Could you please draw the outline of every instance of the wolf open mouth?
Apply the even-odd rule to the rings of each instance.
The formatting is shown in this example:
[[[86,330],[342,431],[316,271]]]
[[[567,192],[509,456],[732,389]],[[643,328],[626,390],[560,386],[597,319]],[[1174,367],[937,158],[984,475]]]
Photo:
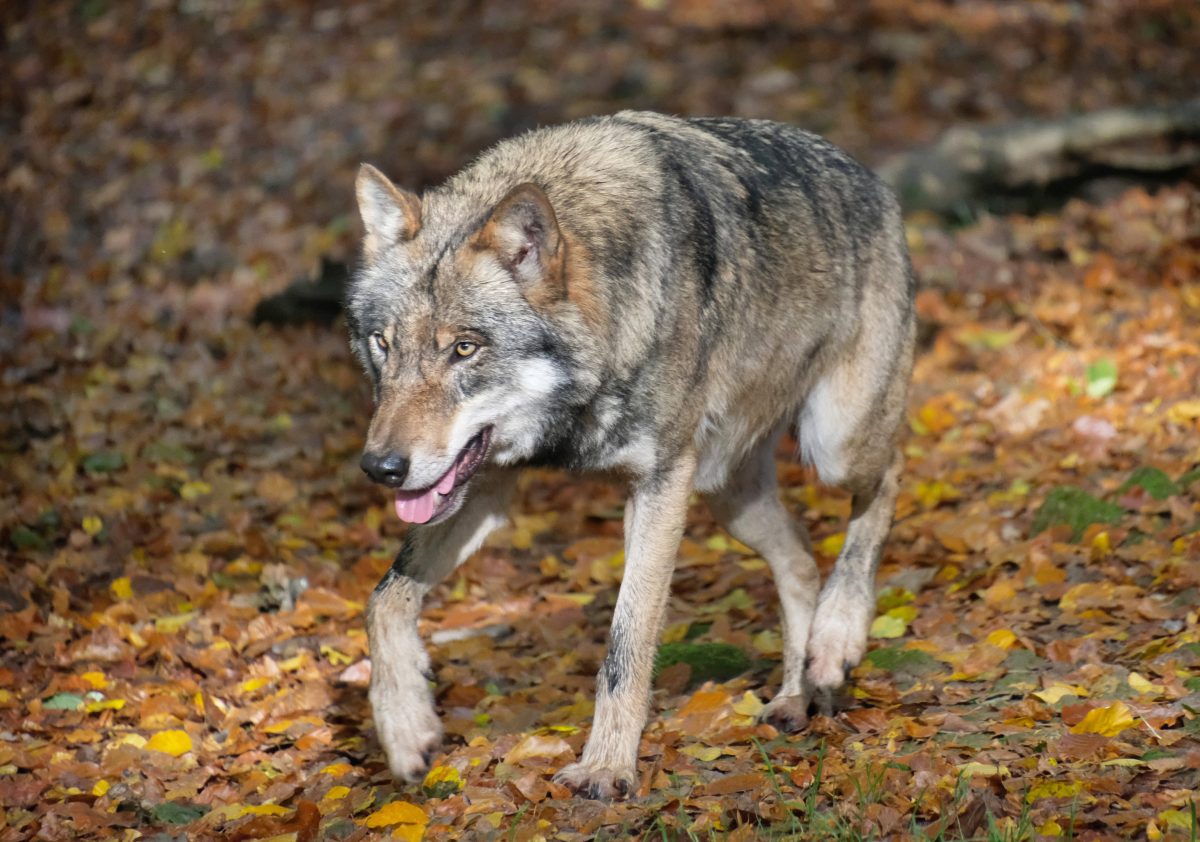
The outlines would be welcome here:
[[[483,463],[489,447],[492,427],[485,428],[467,443],[447,472],[429,488],[409,491],[396,490],[395,509],[398,517],[405,522],[420,524],[426,523],[447,511],[461,493],[461,489],[472,477]]]

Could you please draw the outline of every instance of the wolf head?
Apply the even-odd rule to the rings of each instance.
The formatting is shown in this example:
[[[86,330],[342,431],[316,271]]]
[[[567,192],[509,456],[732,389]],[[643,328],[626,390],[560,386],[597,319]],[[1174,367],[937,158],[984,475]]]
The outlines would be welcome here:
[[[532,456],[545,436],[555,409],[571,389],[570,352],[547,314],[565,297],[565,243],[553,208],[543,191],[530,182],[515,186],[496,204],[466,215],[447,212],[397,187],[371,165],[362,165],[355,186],[365,233],[361,265],[347,295],[347,309],[352,348],[374,385],[376,405],[360,465],[372,480],[395,489],[397,514],[407,522],[424,523],[448,518],[462,506],[472,477],[489,462],[509,464]]]

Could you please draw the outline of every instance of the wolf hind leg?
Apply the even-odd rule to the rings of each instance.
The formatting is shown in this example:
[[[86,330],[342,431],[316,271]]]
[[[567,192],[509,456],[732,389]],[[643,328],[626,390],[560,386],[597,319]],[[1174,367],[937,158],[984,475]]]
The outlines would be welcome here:
[[[774,453],[779,434],[768,437],[758,444],[739,468],[733,471],[723,487],[707,495],[709,506],[718,522],[735,538],[761,554],[770,566],[781,601],[784,644],[784,673],[782,687],[762,713],[762,717],[784,731],[798,730],[806,726],[810,694],[805,682],[805,656],[820,584],[820,579],[806,528],[791,517],[780,501],[775,470]]]
[[[367,622],[372,668],[369,693],[378,739],[385,752],[393,776],[399,780],[419,781],[426,771],[431,755],[440,743],[442,731],[429,684],[431,677],[430,659],[418,636],[417,623],[424,596],[468,557],[494,529],[505,521],[516,474],[505,471],[480,477],[461,510],[442,523],[410,528],[399,556],[373,592],[368,605]]]
[[[826,714],[832,711],[832,692],[846,682],[850,670],[860,662],[866,650],[869,626],[875,611],[875,577],[894,513],[903,458],[897,449],[890,464],[876,481],[863,487],[853,495],[851,515],[846,538],[831,575],[820,595],[808,645],[808,677],[815,689],[817,706]]]

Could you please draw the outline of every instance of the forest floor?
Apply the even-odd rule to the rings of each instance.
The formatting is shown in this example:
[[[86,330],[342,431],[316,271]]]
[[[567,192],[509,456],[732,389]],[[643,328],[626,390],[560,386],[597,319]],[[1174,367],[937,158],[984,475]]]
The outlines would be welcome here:
[[[872,643],[838,714],[786,735],[754,719],[781,681],[778,603],[765,562],[718,530],[701,501],[689,509],[662,652],[682,664],[659,673],[633,798],[612,804],[573,798],[551,776],[578,756],[590,726],[592,691],[621,574],[622,488],[542,470],[524,477],[512,522],[430,597],[423,618],[447,737],[422,787],[391,781],[371,726],[363,604],[398,548],[404,529],[356,466],[371,402],[340,327],[253,328],[246,317],[260,297],[313,270],[320,255],[350,256],[356,236],[349,188],[358,159],[380,160],[415,186],[440,178],[487,141],[528,124],[629,105],[784,117],[819,128],[864,156],[929,138],[952,118],[996,119],[1175,96],[1198,69],[1200,30],[1186,3],[1114,4],[1081,19],[1076,4],[860,4],[803,24],[791,42],[770,35],[772,4],[731,4],[751,19],[711,21],[696,3],[610,8],[549,20],[532,35],[500,11],[477,16],[478,62],[468,66],[437,39],[469,37],[430,12],[402,31],[371,26],[401,13],[367,3],[279,18],[267,4],[184,3],[179,14],[86,2],[4,25],[13,77],[0,82],[4,201],[0,362],[0,839],[617,839],[632,838],[1196,839],[1200,738],[1200,187],[1186,183],[1030,217],[978,217],[954,229],[929,216],[909,217],[921,325],[897,518],[883,557]],[[849,501],[780,451],[782,498],[809,528],[826,574],[843,540]],[[1032,35],[1046,48],[1020,85],[1005,88],[1005,67]],[[847,20],[869,27],[860,44],[833,48]],[[696,49],[679,59],[672,38],[689,26]],[[561,78],[542,71],[552,54],[565,63]]]

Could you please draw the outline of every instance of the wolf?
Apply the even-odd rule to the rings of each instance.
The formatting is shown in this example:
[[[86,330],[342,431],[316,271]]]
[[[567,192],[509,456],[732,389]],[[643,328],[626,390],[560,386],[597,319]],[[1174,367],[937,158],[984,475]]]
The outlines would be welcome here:
[[[834,145],[806,131],[774,122],[625,112],[538,129],[499,143],[449,180],[418,197],[364,163],[355,184],[364,233],[360,265],[346,293],[350,344],[374,387],[375,404],[360,465],[370,479],[393,490],[397,515],[411,525],[396,560],[370,598],[367,617],[372,669],[369,692],[378,738],[397,779],[419,780],[442,736],[430,687],[430,661],[417,633],[423,596],[469,556],[505,518],[520,467],[547,466],[619,476],[630,486],[625,515],[625,568],[597,681],[594,722],[582,756],[555,776],[583,796],[609,799],[632,793],[659,634],[691,493],[699,492],[728,532],[767,559],[781,599],[784,643],[783,685],[762,713],[782,730],[803,729],[812,703],[823,708],[864,654],[874,607],[874,578],[894,511],[902,460],[897,445],[913,358],[915,285],[898,203],[883,182]],[[778,496],[773,453],[789,428],[821,481],[853,494],[847,537],[823,590],[806,529],[789,516]]]

